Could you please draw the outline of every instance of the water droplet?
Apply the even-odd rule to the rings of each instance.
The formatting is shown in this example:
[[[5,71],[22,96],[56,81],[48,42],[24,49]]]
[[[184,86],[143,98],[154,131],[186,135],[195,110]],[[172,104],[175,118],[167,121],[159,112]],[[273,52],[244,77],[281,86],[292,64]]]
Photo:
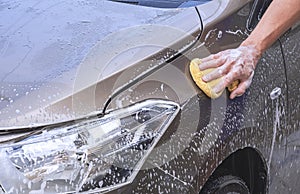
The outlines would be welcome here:
[[[222,33],[223,35],[222,31],[219,30],[218,35],[218,39],[222,38]]]

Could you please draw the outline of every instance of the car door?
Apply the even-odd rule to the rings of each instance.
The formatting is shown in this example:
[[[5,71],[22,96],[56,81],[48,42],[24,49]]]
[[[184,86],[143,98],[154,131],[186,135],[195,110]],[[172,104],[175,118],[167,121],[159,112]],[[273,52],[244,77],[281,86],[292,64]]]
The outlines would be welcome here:
[[[274,183],[270,189],[270,193],[295,193],[299,192],[300,188],[299,180],[300,172],[300,127],[300,76],[299,78],[300,72],[300,59],[299,55],[300,51],[300,27],[298,22],[293,26],[282,36],[280,40],[282,45],[282,49],[284,56],[286,68],[288,92],[288,103],[286,109],[287,119],[287,123],[284,129],[283,134],[283,143],[281,145],[284,150],[284,155],[281,160],[278,166],[278,170],[276,174],[278,179]]]
[[[288,96],[284,62],[280,42],[276,41],[264,54],[260,60],[257,66],[251,87],[247,91],[243,96],[227,103],[226,110],[228,116],[225,120],[225,123],[229,121],[224,128],[228,135],[232,145],[232,149],[231,154],[236,149],[243,147],[253,147],[261,153],[266,167],[268,176],[260,180],[267,179],[270,184],[270,191],[274,191],[279,178],[277,171],[280,165],[280,161],[284,160],[284,151],[283,147],[286,128],[287,94]],[[205,46],[211,53],[215,53],[225,49],[234,48],[238,46],[248,35],[255,27],[271,2],[267,0],[263,1],[254,0],[242,8],[237,10],[237,14],[233,14],[226,18],[210,16],[207,17],[207,8],[202,7],[198,7],[201,16],[204,23],[204,31],[201,42],[204,42]],[[241,171],[242,165],[236,165],[235,172]],[[251,190],[254,194],[259,192]],[[273,194],[279,192],[269,192]],[[233,0],[229,3],[234,4]],[[233,133],[241,135],[232,135]]]

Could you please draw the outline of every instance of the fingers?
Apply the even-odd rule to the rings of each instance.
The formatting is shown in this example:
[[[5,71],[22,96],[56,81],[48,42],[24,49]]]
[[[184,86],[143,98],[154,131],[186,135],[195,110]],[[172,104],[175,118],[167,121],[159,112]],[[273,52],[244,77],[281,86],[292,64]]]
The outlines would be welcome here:
[[[218,53],[216,54],[212,54],[204,58],[202,58],[202,61],[205,62],[212,60],[218,59],[220,56],[220,54]]]
[[[239,79],[240,83],[236,89],[231,92],[230,98],[232,99],[245,93],[246,89],[250,86],[256,65],[259,59],[260,55],[258,55],[256,51],[249,47],[241,47],[234,49],[229,49],[209,56],[201,60],[202,63],[199,65],[199,69],[203,70],[211,68],[216,68],[206,75],[201,78],[205,82],[209,82],[222,77],[221,80],[213,89],[216,94],[222,91],[228,86],[235,81]]]
[[[228,73],[228,75],[224,76],[218,84],[213,88],[214,92],[218,93],[222,91],[233,82],[237,79],[233,76],[232,77],[232,73]]]
[[[238,86],[238,88],[237,88],[233,91],[232,91],[230,95],[230,99],[235,99],[233,98],[238,97],[244,94],[246,90],[250,85],[248,81],[243,81],[245,82],[241,82]]]
[[[230,70],[230,66],[231,66],[233,62],[232,61],[228,61],[224,63],[219,67],[215,69],[215,70],[208,74],[202,77],[203,81],[208,82],[221,77],[228,73]]]
[[[225,62],[225,59],[219,56],[219,54],[214,55],[210,56],[209,56],[201,60],[202,62],[199,66],[200,70],[204,70],[206,69],[218,67],[222,66]]]
[[[236,89],[232,91],[230,95],[230,99],[234,99],[236,97],[243,95],[245,92],[250,86],[251,85],[254,74],[254,71],[252,71],[251,75],[246,79],[241,81],[241,82]]]
[[[232,99],[237,96],[244,94],[245,90],[249,87],[252,81],[252,79],[254,75],[254,71],[248,72],[244,72],[242,67],[234,70],[229,71],[227,75],[225,75],[217,85],[213,88],[214,92],[218,93],[222,91],[232,83],[237,80],[240,80],[241,82],[236,89],[232,91],[231,96]]]

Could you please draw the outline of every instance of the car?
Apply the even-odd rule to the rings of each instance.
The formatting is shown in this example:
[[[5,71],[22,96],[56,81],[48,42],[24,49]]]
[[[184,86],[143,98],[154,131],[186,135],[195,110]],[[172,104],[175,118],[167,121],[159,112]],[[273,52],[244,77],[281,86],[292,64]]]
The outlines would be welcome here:
[[[300,40],[299,21],[283,35],[264,53],[257,66],[252,84],[245,94],[232,100],[226,90],[218,99],[210,99],[197,86],[190,75],[189,66],[192,59],[205,57],[223,50],[237,47],[252,31],[270,4],[270,0],[100,0],[54,0],[50,1],[34,0],[5,0],[0,2],[0,59],[1,63],[0,108],[0,182],[2,193],[184,193],[192,194],[221,193],[300,193],[300,159],[300,75],[299,56]]]

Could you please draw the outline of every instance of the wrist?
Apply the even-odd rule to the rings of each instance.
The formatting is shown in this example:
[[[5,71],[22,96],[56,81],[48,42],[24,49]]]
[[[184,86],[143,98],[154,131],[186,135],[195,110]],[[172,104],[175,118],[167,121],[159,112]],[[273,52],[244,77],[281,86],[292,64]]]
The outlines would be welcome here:
[[[258,43],[257,41],[254,41],[246,39],[246,40],[243,41],[240,46],[247,47],[249,47],[255,50],[255,52],[258,58],[260,58],[265,51],[267,49],[260,43],[262,42]]]

